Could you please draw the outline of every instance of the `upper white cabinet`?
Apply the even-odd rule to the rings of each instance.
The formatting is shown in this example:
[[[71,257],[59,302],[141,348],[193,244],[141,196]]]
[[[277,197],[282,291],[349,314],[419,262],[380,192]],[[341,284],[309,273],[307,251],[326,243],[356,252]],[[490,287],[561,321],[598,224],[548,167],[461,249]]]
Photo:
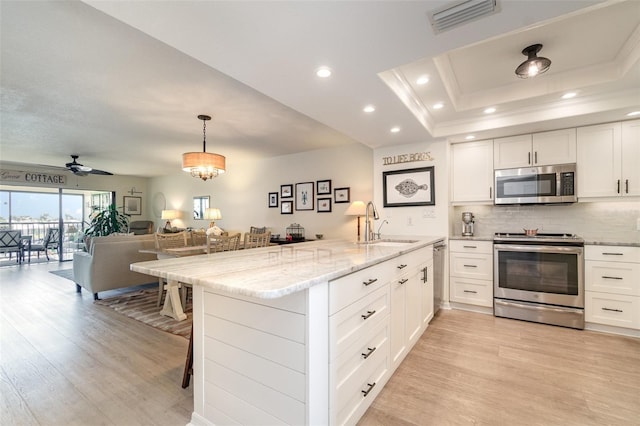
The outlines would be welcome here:
[[[640,196],[640,119],[622,123],[611,123],[577,128],[578,152],[578,198],[599,197]]]
[[[500,138],[494,140],[494,169],[502,169],[572,163],[576,163],[576,130],[572,128],[554,131]]]
[[[454,144],[451,149],[452,159],[452,171],[451,175],[452,197],[452,203],[466,203],[493,202],[493,140]]]

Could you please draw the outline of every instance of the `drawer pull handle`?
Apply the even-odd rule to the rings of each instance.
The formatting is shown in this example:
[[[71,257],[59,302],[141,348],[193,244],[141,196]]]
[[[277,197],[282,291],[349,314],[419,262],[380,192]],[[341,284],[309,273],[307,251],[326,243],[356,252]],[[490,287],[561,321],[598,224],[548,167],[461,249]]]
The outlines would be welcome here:
[[[462,266],[469,268],[477,268],[477,265],[473,265],[465,264]]]
[[[617,312],[621,313],[624,311],[619,309],[613,309],[604,307],[600,309],[603,309],[601,310],[608,311]]]
[[[372,315],[376,313],[376,311],[375,310],[371,311],[367,311],[367,314],[363,315],[360,316],[362,317],[364,321],[365,320],[372,316]]]
[[[469,290],[465,290],[462,292],[466,293],[477,294],[477,291]]]
[[[624,254],[622,253],[608,252],[604,252],[601,254],[606,255],[622,256]]]
[[[397,269],[401,269],[400,270],[405,268],[406,267],[408,266],[406,264],[402,264],[398,266],[397,265]]]
[[[622,277],[606,276],[602,276],[603,279],[610,279],[619,280],[623,280],[623,278]]]
[[[464,245],[463,248],[474,249],[478,248],[476,247],[478,246],[472,246]]]
[[[368,351],[367,353],[362,353],[363,358],[366,359],[378,348],[375,347],[371,348],[367,347]]]
[[[399,281],[397,282],[402,285],[403,284],[407,282],[409,280],[405,278],[406,279],[403,279]]]
[[[367,281],[362,283],[366,286],[367,286],[376,282],[378,280],[376,279],[370,279]]]
[[[367,383],[368,387],[368,388],[365,392],[365,390],[360,391],[363,393],[363,397],[366,397],[371,391],[375,386],[376,384],[376,382],[372,383]]]

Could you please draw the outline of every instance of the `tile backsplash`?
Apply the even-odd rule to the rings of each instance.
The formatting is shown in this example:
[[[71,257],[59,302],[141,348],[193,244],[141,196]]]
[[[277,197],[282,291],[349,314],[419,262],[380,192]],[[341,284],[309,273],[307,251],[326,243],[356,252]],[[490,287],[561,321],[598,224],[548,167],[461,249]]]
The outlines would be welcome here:
[[[454,218],[451,222],[450,236],[461,235],[461,220],[462,212],[470,211],[475,215],[474,236],[485,237],[491,236],[496,232],[523,232],[522,228],[535,229],[539,232],[554,233],[569,233],[576,234],[582,237],[588,242],[607,242],[640,243],[640,231],[636,230],[636,224],[640,216],[640,201],[617,201],[613,202],[586,202],[567,205],[489,206],[485,205],[457,206],[453,208]]]

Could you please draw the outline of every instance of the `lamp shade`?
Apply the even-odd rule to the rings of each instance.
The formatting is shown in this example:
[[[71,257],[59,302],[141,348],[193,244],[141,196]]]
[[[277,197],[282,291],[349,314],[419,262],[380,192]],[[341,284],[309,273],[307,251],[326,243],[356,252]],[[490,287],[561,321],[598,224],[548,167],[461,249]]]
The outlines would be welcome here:
[[[345,212],[345,215],[358,216],[364,216],[366,211],[366,206],[364,202],[362,201],[355,201],[351,203],[351,204]]]
[[[222,219],[222,215],[220,209],[216,208],[207,208],[205,211],[204,215],[204,219],[211,220],[218,220]]]
[[[170,220],[176,219],[178,216],[178,211],[176,210],[162,210],[161,215],[161,219]]]

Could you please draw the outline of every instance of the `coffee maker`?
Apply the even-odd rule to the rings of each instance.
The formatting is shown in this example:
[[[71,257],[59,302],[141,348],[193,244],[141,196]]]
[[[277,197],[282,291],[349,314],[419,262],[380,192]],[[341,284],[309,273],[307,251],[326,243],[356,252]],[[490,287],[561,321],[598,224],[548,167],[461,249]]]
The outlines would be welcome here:
[[[463,212],[462,215],[462,236],[473,236],[474,234],[474,216],[472,212]]]

